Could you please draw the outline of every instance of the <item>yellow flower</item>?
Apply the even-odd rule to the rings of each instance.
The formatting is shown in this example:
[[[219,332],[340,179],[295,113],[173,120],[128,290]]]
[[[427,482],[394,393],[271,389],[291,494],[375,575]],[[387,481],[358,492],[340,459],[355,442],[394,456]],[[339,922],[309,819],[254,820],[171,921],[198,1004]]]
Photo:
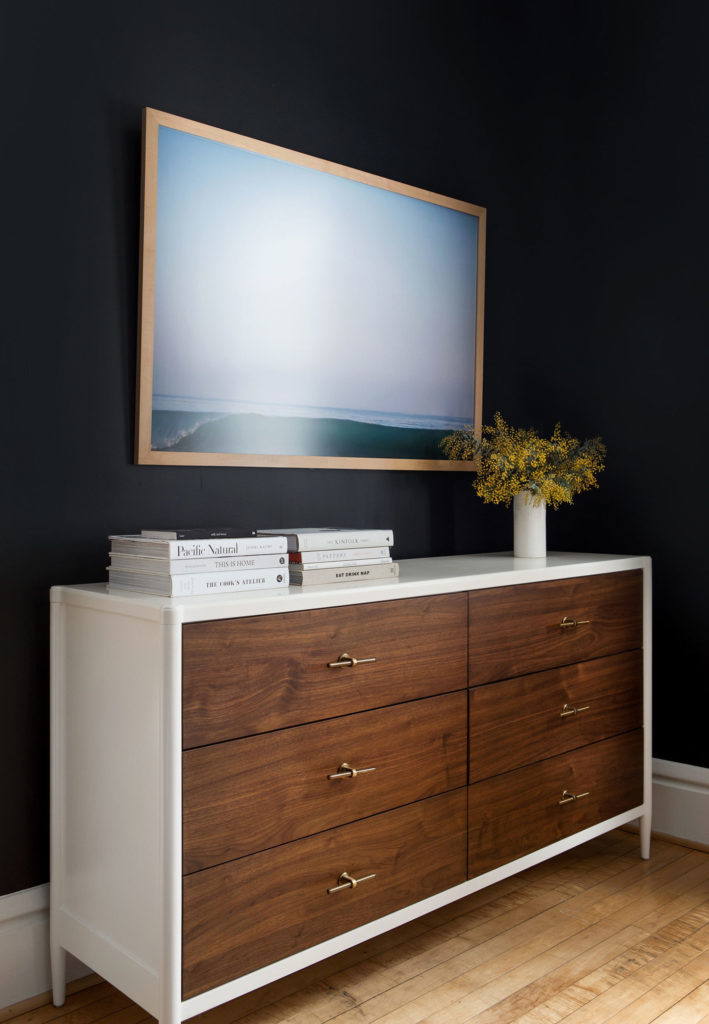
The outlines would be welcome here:
[[[469,425],[443,438],[441,446],[448,459],[459,461],[476,461],[477,476],[473,483],[474,489],[485,502],[510,504],[515,495],[524,491],[530,492],[533,503],[539,504],[542,500],[555,510],[561,503],[571,503],[575,494],[597,486],[597,476],[605,466],[606,447],[599,437],[588,439],[582,442],[563,432],[560,423],[556,424],[550,438],[541,438],[535,429],[515,428],[507,424],[500,413],[496,411],[493,425],[484,426],[479,438]]]

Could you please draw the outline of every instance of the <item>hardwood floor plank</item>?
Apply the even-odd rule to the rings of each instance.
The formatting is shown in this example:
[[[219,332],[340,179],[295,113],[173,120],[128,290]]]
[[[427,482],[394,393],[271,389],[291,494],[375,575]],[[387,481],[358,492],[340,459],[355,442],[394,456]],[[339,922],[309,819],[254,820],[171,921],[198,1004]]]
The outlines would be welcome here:
[[[475,1024],[501,1024],[523,1021],[527,1024],[563,1020],[579,1007],[599,989],[599,979],[622,978],[636,966],[639,968],[645,959],[651,960],[670,950],[683,939],[691,939],[701,932],[705,918],[689,924],[682,930],[677,927],[669,929],[665,935],[650,935],[645,939],[620,951],[618,956],[604,961],[597,956],[604,951],[600,946],[589,955],[571,960],[535,981],[506,1000],[498,1002],[489,1013],[471,1017]],[[579,970],[585,960],[589,962],[594,958],[599,959],[600,968],[590,976]],[[538,1007],[545,1007],[544,1012],[538,1012]],[[691,956],[691,941],[687,953]],[[625,934],[630,935],[632,930],[627,929]],[[608,948],[612,946],[609,942],[604,944]]]
[[[0,1024],[4,1024],[5,1021],[19,1017],[30,1011],[41,1008],[48,1011],[52,1003],[52,992],[46,992],[0,1009]],[[95,974],[90,974],[66,984],[66,991],[67,997],[79,993],[86,989],[93,988],[104,982]]]
[[[142,1008],[132,1003],[123,1009],[102,1018],[105,1024],[140,1024],[144,1021],[151,1021],[155,1019]]]
[[[647,931],[655,931],[672,921],[704,906],[709,900],[705,884],[690,889],[679,896],[673,896],[667,900],[663,900],[661,891],[656,891],[650,900],[632,904],[613,915],[609,915],[607,919],[620,926],[630,922]]]
[[[629,948],[626,952],[597,971],[581,979],[565,991],[565,1004],[563,1008],[554,1005],[554,999],[543,1005],[547,1016],[532,1016],[520,1018],[519,1024],[538,1024],[539,1020],[554,1022],[562,1021],[566,1024],[604,1024],[615,1017],[617,1024],[624,1024],[629,1005],[679,971],[698,960],[696,946],[704,944],[707,951],[698,955],[702,958],[709,958],[709,929],[705,928],[688,941],[648,960],[642,945]],[[576,1001],[576,1008],[568,1011],[569,999]],[[705,969],[702,961],[698,969]],[[704,961],[709,967],[709,959]]]
[[[709,1008],[709,980],[698,986],[678,1003],[656,1019],[656,1024],[698,1024],[707,1017],[703,1016]]]
[[[465,1000],[466,1005],[460,1008],[446,1007],[446,1018],[440,1016],[441,1022],[445,1019],[450,1021],[485,1020],[493,1024],[504,1021],[518,1021],[525,998],[518,993],[520,979],[524,981],[525,974],[531,967],[535,975],[531,984],[539,989],[536,979],[542,977],[545,984],[549,984],[546,968],[550,961],[550,956],[546,954],[504,976],[499,975],[493,987],[497,1000],[492,1013],[478,1018],[484,1008],[480,1000],[487,999],[488,992],[479,989],[474,998]],[[622,953],[615,959],[604,965],[594,978],[584,980],[585,987],[600,977],[605,985],[609,984],[608,977],[613,982],[636,968],[646,960],[663,952],[673,939],[657,936],[649,936]],[[703,917],[687,925],[687,936],[692,936],[703,924]],[[526,995],[527,1008],[539,998],[532,988]],[[559,956],[564,956],[574,945],[566,940],[559,951]],[[514,998],[503,1001],[507,992],[514,993]],[[432,1021],[438,1019],[434,1014]]]
[[[643,994],[628,1006],[609,1019],[608,1024],[650,1024],[650,1021],[667,1024],[696,1024],[709,1009],[709,982],[697,984],[696,978],[688,977],[683,971],[678,971],[675,975],[662,982],[649,992]]]
[[[570,919],[546,914],[543,919],[544,928],[535,920],[475,947],[468,954],[446,964],[443,970],[428,971],[414,980],[414,984],[386,994],[389,999],[394,998],[400,1005],[399,1009],[381,1012],[385,1007],[366,1005],[363,1009],[368,1012],[363,1019],[352,1014],[335,1019],[338,1024],[349,1024],[360,1019],[372,1022],[381,1020],[391,1024],[428,1019],[455,1020],[453,1008],[463,1001],[470,1003],[484,987],[496,985],[515,970],[529,980],[524,972],[529,970],[528,963],[550,955],[550,951],[564,938],[572,949],[593,945],[607,936],[609,931],[602,923],[591,929],[581,929]],[[476,1003],[476,1009],[484,1009],[488,1004]]]
[[[684,850],[684,855],[662,864],[642,860],[578,897],[568,901],[564,906],[565,911],[584,920],[588,924],[615,914],[643,896],[670,885],[674,886],[672,893],[679,894],[682,890],[682,878],[697,866],[695,858],[707,856]]]
[[[61,1024],[93,1024],[117,1010],[133,1005],[129,999],[110,985],[104,982],[94,987],[87,989],[68,999],[63,1007],[55,1007],[51,1004],[38,1008],[13,1019],[13,1024],[46,1024],[55,1020]]]
[[[709,964],[706,955],[702,955],[683,969],[662,981],[629,1005],[607,1019],[607,1024],[649,1024],[649,1022],[663,1022],[667,1024],[695,1024],[709,1008],[709,982],[705,981]]]
[[[630,928],[594,943],[597,925],[585,930],[584,939],[588,944],[588,948],[583,948],[574,955],[574,947],[565,942],[552,958],[546,957],[547,972],[539,976],[541,964],[538,958],[524,966],[522,970],[494,980],[487,990],[476,993],[477,1004],[473,999],[466,1000],[458,1015],[462,1021],[473,1020],[487,1024],[510,1024],[519,1020],[525,1013],[553,995],[562,992],[581,977],[624,951],[638,937],[635,929]]]
[[[485,912],[473,913],[457,922],[455,930],[451,930],[450,926],[442,926],[446,934],[458,936],[470,945],[477,945],[504,932],[510,931],[514,927],[551,910],[565,901],[563,895],[550,890],[538,895],[529,895],[527,899],[512,900],[507,897],[485,908]]]
[[[47,1024],[52,1021],[58,1020],[74,1010],[90,1003],[95,1002],[116,990],[104,980],[93,986],[67,996],[67,1002],[61,1007],[55,1007],[51,1002],[51,996],[47,994],[45,1003],[30,1010],[17,1014],[12,1013],[14,1007],[7,1007],[7,1015],[0,1017],[0,1021],[13,1020],[13,1024]]]

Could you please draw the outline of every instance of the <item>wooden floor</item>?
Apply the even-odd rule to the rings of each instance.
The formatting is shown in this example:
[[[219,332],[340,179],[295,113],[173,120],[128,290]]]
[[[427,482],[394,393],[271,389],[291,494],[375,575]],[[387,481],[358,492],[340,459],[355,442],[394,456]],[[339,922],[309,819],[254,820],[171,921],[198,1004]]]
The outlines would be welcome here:
[[[654,839],[650,861],[639,860],[637,836],[619,830],[291,977],[193,1019],[200,1024],[327,1024],[551,1024],[562,1020],[566,1024],[709,1024],[709,854]],[[137,1024],[152,1018],[106,983],[94,981],[90,986],[74,992],[60,1010],[49,1005],[0,1011],[0,1022],[11,1020],[16,1024]]]

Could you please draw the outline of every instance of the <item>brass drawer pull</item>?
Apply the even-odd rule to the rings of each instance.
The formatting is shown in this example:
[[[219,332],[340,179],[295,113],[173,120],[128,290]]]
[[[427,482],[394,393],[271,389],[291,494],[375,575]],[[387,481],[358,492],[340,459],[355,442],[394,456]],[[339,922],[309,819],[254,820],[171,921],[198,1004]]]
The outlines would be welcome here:
[[[590,791],[574,794],[565,789],[562,794],[562,797],[559,801],[559,805],[563,805],[572,803],[583,797],[590,795]]]
[[[573,707],[566,703],[563,707],[560,713],[560,717],[566,717],[575,715],[586,710],[589,710],[590,706],[586,705],[586,706]]]
[[[334,887],[327,890],[328,895],[345,889],[352,889],[356,888],[358,884],[365,881],[376,877],[375,873],[370,874],[357,879],[345,871],[341,873],[338,879],[338,884]]]
[[[377,658],[369,658],[357,659],[346,653],[342,653],[336,661],[328,663],[328,668],[349,667],[354,667],[359,664],[375,662]]]
[[[560,627],[565,629],[577,627],[581,625],[590,624],[590,620],[578,620],[564,616],[564,617],[560,624]]]
[[[328,779],[354,778],[359,775],[376,771],[376,767],[363,768],[357,769],[354,768],[344,761],[339,767],[336,773],[327,776]]]

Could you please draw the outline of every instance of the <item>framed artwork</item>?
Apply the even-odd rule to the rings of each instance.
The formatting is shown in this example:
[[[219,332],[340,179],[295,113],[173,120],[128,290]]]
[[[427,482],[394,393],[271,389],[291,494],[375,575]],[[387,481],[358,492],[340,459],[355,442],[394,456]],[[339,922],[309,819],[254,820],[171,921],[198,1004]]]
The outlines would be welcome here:
[[[144,110],[144,128],[136,462],[148,464],[439,470],[472,469],[441,457],[440,438],[465,424],[481,426],[485,231],[483,208],[151,109]]]

